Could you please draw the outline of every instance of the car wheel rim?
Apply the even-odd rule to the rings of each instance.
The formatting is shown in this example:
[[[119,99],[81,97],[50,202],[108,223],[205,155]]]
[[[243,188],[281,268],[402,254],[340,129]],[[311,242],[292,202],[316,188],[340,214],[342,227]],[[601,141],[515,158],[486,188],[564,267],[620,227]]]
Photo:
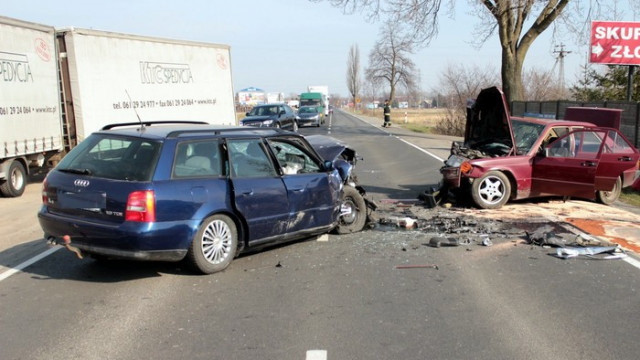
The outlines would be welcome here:
[[[202,251],[204,256],[207,261],[213,264],[217,264],[221,263],[230,256],[232,241],[232,232],[228,225],[223,220],[217,220],[210,223],[205,230],[202,239]]]
[[[496,177],[488,177],[482,181],[478,192],[485,203],[490,204],[495,204],[500,202],[504,195],[505,189],[504,185],[500,179]]]
[[[341,206],[341,216],[342,222],[346,224],[350,224],[354,222],[356,218],[357,214],[356,208],[354,202],[350,199],[345,199]]]

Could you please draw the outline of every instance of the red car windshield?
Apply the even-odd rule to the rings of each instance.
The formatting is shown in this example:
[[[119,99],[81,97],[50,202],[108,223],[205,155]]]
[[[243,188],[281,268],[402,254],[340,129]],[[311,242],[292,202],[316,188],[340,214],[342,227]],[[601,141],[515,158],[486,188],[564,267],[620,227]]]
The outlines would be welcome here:
[[[528,153],[533,145],[540,136],[545,127],[543,124],[539,124],[523,121],[512,119],[512,126],[514,133],[514,137],[516,142],[517,152],[520,155]]]

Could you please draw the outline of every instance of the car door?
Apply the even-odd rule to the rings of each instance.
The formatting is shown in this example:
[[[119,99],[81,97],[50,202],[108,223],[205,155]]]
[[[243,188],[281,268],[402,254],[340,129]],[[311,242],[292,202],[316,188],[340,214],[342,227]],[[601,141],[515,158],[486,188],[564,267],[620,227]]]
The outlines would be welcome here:
[[[555,140],[546,147],[544,153],[534,158],[532,176],[532,192],[541,195],[551,195],[572,196],[593,199],[595,195],[595,182],[600,160],[600,151],[606,132],[596,129],[582,129],[570,133]]]
[[[622,182],[622,186],[628,186],[632,184],[634,180],[638,162],[640,156],[640,152],[632,146],[626,138],[616,130],[612,129],[606,129],[606,137],[601,152],[599,165],[596,173],[595,184],[596,190],[610,191],[616,183],[617,178],[621,178]]]
[[[248,226],[248,239],[249,243],[268,241],[273,240],[286,232],[289,220],[289,204],[286,186],[270,159],[260,138],[253,139],[227,139],[226,143],[229,159],[229,168],[233,190],[233,199],[236,209],[245,219]]]
[[[308,151],[298,142],[283,138],[270,138],[268,142],[277,160],[282,172],[282,178],[286,186],[290,212],[288,232],[298,232],[311,231],[321,228],[326,228],[335,222],[339,203],[340,185],[329,173],[325,172],[320,161]]]

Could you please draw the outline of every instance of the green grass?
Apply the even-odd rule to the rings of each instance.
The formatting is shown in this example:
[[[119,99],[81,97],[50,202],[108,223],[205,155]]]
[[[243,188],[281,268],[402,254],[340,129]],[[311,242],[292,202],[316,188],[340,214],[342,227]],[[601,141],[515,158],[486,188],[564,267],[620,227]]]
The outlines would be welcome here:
[[[414,123],[409,123],[405,124],[402,124],[403,127],[414,132],[421,133],[430,134],[428,133],[433,133],[433,128],[431,127],[426,126]]]
[[[640,207],[640,192],[636,191],[631,188],[626,188],[622,190],[619,200],[627,204],[634,206]]]

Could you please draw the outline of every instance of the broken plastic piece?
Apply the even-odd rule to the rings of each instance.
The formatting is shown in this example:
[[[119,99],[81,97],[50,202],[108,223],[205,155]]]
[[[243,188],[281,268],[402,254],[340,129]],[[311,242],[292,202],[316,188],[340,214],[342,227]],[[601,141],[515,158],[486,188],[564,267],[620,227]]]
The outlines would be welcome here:
[[[406,218],[399,219],[398,224],[401,228],[402,227],[409,229],[414,228],[416,225],[416,220],[413,219],[408,217],[404,217]]]
[[[601,257],[601,259],[618,259],[626,257],[626,256],[618,246],[609,246],[607,247],[603,247],[567,248],[558,248],[556,251],[556,256],[563,259],[567,259],[577,257],[582,255],[583,256],[593,257],[599,254],[610,254],[610,256]]]
[[[485,246],[492,246],[493,244],[488,235],[483,235],[482,238],[482,245]]]

